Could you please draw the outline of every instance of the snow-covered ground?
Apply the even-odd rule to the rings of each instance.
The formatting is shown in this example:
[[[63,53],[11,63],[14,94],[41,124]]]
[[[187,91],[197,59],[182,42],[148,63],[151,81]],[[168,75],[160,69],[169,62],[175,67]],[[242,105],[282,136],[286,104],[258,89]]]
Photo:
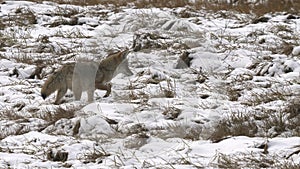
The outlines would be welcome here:
[[[300,90],[300,21],[299,17],[284,13],[266,14],[262,19],[249,14],[243,14],[227,11],[212,12],[204,10],[195,10],[191,8],[161,9],[155,8],[141,9],[121,7],[60,5],[50,2],[38,3],[23,1],[6,1],[1,4],[0,23],[0,87],[0,168],[287,168],[300,168],[300,106],[299,102]],[[40,90],[47,77],[64,63],[81,59],[101,59],[111,52],[124,47],[135,48],[128,56],[130,69],[135,73],[131,76],[117,75],[112,81],[112,94],[106,98],[102,98],[106,91],[96,90],[94,103],[88,103],[86,94],[80,101],[75,101],[70,90],[61,105],[54,105],[55,93],[45,100],[41,98]],[[191,59],[190,68],[175,69],[179,57],[188,51]],[[30,77],[37,67],[43,67],[39,77]]]

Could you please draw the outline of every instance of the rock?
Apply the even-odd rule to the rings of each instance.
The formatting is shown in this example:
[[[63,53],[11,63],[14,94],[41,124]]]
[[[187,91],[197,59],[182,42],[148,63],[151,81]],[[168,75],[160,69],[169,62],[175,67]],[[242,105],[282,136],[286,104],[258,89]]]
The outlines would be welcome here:
[[[55,161],[59,161],[63,162],[67,161],[68,157],[68,152],[67,152],[60,150],[56,151],[56,152],[51,149],[51,151],[50,149],[47,153],[47,160]]]
[[[299,56],[300,54],[300,46],[297,46],[293,48],[292,53],[293,56]]]
[[[268,17],[263,16],[258,18],[257,18],[252,21],[251,23],[253,24],[257,24],[263,22],[267,22],[271,19]]]
[[[287,16],[287,19],[290,19],[288,20],[293,19],[299,19],[300,17],[298,16],[296,16],[291,14]]]
[[[178,61],[177,59],[177,65],[176,63],[175,69],[182,69],[190,67],[191,63],[191,61],[194,59],[190,57],[189,56],[190,53],[186,51],[184,51],[179,57]]]

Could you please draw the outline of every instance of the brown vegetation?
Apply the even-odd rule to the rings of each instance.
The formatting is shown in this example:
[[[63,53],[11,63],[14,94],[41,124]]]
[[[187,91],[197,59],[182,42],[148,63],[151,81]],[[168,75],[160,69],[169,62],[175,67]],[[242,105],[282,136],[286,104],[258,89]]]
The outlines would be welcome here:
[[[118,1],[110,0],[87,0],[83,1],[79,0],[49,0],[61,4],[72,4],[85,6],[86,5],[100,5],[98,4],[105,5],[126,6],[130,5],[138,8],[159,7],[164,7],[173,8],[178,7],[191,6],[197,9],[204,9],[216,11],[223,10],[229,10],[238,11],[242,13],[253,13],[259,16],[267,13],[274,12],[287,12],[295,14],[299,14],[298,10],[300,6],[300,1],[288,0],[259,0],[255,2],[250,2],[243,0],[232,0],[228,3],[227,0],[199,0],[193,3],[187,0],[177,0],[173,1],[165,0],[138,0],[140,1],[134,0],[122,0]],[[43,2],[40,0],[31,0],[37,2]]]

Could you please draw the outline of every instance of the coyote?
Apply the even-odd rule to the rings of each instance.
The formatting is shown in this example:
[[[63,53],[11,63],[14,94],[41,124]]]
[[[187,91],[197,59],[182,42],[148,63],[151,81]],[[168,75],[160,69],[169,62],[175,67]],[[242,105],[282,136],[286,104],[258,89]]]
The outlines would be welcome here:
[[[91,102],[94,100],[94,93],[95,89],[107,90],[104,97],[108,97],[111,92],[111,84],[109,83],[113,77],[120,73],[124,73],[126,75],[134,75],[128,67],[128,63],[127,56],[130,50],[126,49],[126,50],[115,53],[110,55],[98,63],[93,61],[87,62],[68,63],[64,65],[57,71],[48,78],[42,87],[41,92],[41,96],[45,99],[57,90],[57,94],[55,104],[59,104],[61,99],[66,93],[68,89],[72,90],[74,94],[76,100],[80,100],[83,91],[87,91],[88,95],[88,101]]]

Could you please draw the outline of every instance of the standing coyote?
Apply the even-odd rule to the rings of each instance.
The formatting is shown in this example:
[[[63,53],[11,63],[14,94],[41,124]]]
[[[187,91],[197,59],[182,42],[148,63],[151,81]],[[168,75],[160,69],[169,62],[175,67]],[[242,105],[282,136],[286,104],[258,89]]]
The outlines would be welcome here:
[[[76,100],[80,100],[83,91],[87,91],[88,95],[88,101],[90,102],[94,100],[94,93],[95,89],[107,90],[104,97],[108,97],[111,92],[111,84],[109,83],[114,76],[120,73],[124,73],[126,75],[131,75],[133,74],[128,67],[128,63],[127,56],[130,50],[126,49],[126,50],[115,53],[110,55],[99,63],[97,62],[86,62],[68,63],[64,65],[57,71],[48,78],[44,84],[41,90],[41,95],[44,99],[56,91],[57,93],[55,104],[59,104],[61,99],[66,93],[68,89],[72,90],[74,94]]]

